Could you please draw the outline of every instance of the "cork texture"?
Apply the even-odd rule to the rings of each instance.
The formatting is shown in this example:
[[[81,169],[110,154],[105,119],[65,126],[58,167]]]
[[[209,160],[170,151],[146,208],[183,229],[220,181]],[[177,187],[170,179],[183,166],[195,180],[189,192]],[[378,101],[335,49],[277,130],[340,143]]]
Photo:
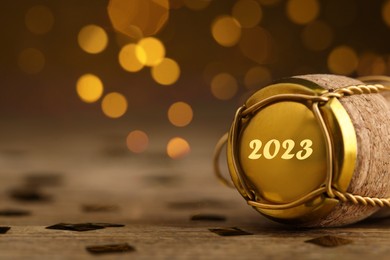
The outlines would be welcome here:
[[[384,198],[390,196],[390,176],[389,172],[390,168],[389,160],[390,156],[390,113],[388,103],[384,97],[380,94],[364,94],[348,96],[340,99],[340,101],[349,115],[356,131],[358,148],[356,165],[351,182],[347,191],[353,194],[364,196]],[[306,224],[309,226],[339,226],[354,223],[368,217],[377,211],[379,207],[357,205],[348,202],[344,203],[339,203],[330,214],[317,221]],[[342,76],[316,74],[318,75],[305,75],[296,77],[311,81],[327,89],[335,89],[352,85],[363,84],[360,81]]]

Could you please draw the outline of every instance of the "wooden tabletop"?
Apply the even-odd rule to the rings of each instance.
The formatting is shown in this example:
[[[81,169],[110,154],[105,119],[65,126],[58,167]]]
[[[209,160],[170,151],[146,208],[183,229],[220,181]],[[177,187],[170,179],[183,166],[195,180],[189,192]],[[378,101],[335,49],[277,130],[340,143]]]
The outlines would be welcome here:
[[[125,142],[127,132],[132,128],[131,124],[121,123],[92,122],[83,120],[69,120],[65,122],[46,119],[10,119],[1,125],[0,137],[0,259],[92,259],[98,257],[104,259],[273,259],[358,259],[390,259],[390,219],[372,219],[347,227],[323,229],[298,229],[274,223],[266,219],[249,207],[236,191],[223,186],[213,176],[211,160],[214,145],[228,125],[197,123],[189,130],[177,130],[167,127],[148,127],[151,144],[147,152],[136,155],[127,150]],[[165,146],[169,138],[178,134],[186,138],[191,146],[191,153],[183,159],[173,160],[166,155]]]

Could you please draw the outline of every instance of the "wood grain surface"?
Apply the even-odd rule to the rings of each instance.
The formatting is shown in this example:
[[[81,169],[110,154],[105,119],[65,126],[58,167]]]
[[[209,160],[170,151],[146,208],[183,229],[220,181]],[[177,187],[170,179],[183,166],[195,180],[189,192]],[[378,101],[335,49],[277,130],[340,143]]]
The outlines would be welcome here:
[[[204,113],[203,120],[195,121],[187,131],[161,127],[157,121],[145,128],[153,141],[147,152],[136,156],[127,150],[125,142],[129,127],[128,122],[98,121],[71,119],[65,121],[34,118],[3,119],[0,133],[0,227],[10,227],[9,231],[0,232],[0,259],[225,259],[333,259],[341,257],[345,259],[387,259],[390,254],[390,219],[369,220],[350,226],[339,228],[305,229],[292,228],[269,221],[248,206],[236,190],[224,187],[213,176],[211,159],[215,142],[223,132],[228,129],[234,107],[231,111],[216,111]],[[168,139],[179,134],[189,140],[192,149],[190,155],[180,160],[172,160],[165,155],[165,147]],[[101,223],[124,224],[124,227],[113,227],[81,232],[45,228],[59,223]],[[88,248],[117,248],[127,244],[135,250],[97,254],[89,252]],[[222,236],[214,231],[231,236]],[[23,194],[19,190],[30,190]]]

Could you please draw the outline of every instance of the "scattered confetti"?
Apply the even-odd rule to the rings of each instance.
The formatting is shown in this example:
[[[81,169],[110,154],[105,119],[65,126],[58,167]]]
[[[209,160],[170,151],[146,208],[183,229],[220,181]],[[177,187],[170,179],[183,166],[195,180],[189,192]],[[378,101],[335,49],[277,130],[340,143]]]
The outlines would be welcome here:
[[[211,214],[196,214],[198,215],[193,215],[191,218],[192,221],[221,221],[226,221],[226,217],[221,215]]]
[[[38,190],[34,188],[30,187],[21,187],[23,188],[18,188],[14,189],[9,192],[10,197],[14,199],[19,201],[38,202],[42,202],[51,200],[51,197],[47,195],[42,193]]]
[[[209,229],[209,231],[210,231],[217,234],[221,236],[236,236],[249,235],[253,235],[253,234],[242,230],[236,227],[232,227],[230,228],[223,228]]]
[[[87,205],[83,205],[82,208],[84,212],[109,212],[116,211],[120,208],[116,205],[98,204],[85,204]]]
[[[0,225],[0,234],[4,234],[8,232],[10,229],[10,227],[1,227]]]
[[[82,232],[83,231],[88,231],[100,229],[103,229],[107,227],[121,227],[125,226],[121,224],[101,223],[79,223],[75,224],[67,223],[59,223],[45,228],[49,229],[66,230]]]
[[[31,215],[31,212],[26,210],[11,209],[7,209],[5,210],[0,210],[0,216],[14,217],[25,216]]]
[[[310,243],[315,244],[319,246],[326,247],[336,247],[352,243],[353,241],[351,240],[338,237],[334,236],[326,235],[328,236],[324,236],[312,239],[305,241],[306,243]]]
[[[112,253],[116,253],[131,252],[135,251],[135,248],[132,246],[126,243],[122,243],[124,244],[111,244],[105,245],[87,246],[86,249],[87,251],[93,254],[99,254]]]

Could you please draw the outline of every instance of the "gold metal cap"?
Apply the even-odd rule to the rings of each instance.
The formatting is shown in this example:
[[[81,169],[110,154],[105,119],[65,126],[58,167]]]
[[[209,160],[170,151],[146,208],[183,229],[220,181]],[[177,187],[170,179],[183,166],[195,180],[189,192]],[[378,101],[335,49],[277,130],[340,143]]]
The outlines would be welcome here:
[[[349,116],[338,99],[325,89],[309,81],[301,79],[288,79],[263,88],[250,97],[242,108],[238,110],[229,135],[227,147],[227,154],[229,170],[234,184],[243,197],[258,211],[264,215],[277,221],[297,224],[320,218],[328,214],[339,200],[327,195],[334,189],[342,193],[346,192],[354,171],[357,152],[357,144],[355,131]]]

